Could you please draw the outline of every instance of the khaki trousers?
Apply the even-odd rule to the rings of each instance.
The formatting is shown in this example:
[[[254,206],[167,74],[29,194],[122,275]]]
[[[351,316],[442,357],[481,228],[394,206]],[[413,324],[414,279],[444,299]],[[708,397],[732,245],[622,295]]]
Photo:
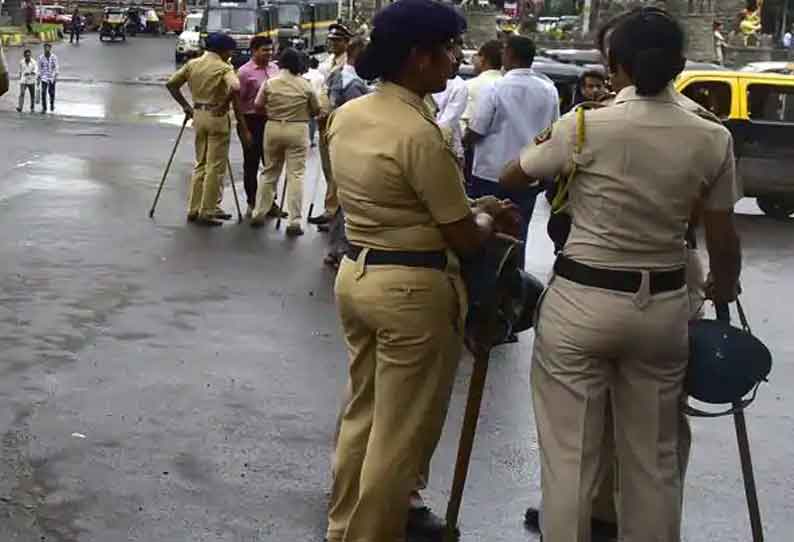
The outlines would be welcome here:
[[[196,110],[194,114],[195,146],[196,159],[192,178],[188,205],[190,214],[199,216],[203,218],[213,218],[216,208],[221,196],[221,189],[223,177],[226,173],[230,140],[230,121],[228,116],[217,117],[204,110]]]
[[[290,225],[300,225],[303,205],[303,179],[305,171],[308,146],[308,125],[304,122],[287,122],[270,119],[265,126],[263,147],[265,166],[260,178],[256,193],[256,205],[252,215],[252,220],[263,220],[273,204],[278,180],[286,163],[287,196],[286,203]]]
[[[320,130],[319,141],[319,149],[321,164],[327,187],[324,203],[325,212],[332,216],[334,215],[339,207],[339,203],[337,193],[337,187],[333,177],[327,137],[327,133],[324,127]]]
[[[415,487],[418,475],[432,456],[439,440],[453,386],[455,373],[462,350],[465,296],[457,269],[444,271],[396,266],[365,266],[366,248],[356,262],[344,257],[336,279],[336,299],[350,359],[350,385],[351,397],[343,416],[333,467],[334,474],[327,536],[328,542],[395,542],[404,540],[410,493]]]
[[[581,285],[554,276],[539,308],[531,376],[535,415],[541,451],[543,510],[542,528],[545,542],[589,542],[591,513],[597,485],[613,460],[603,460],[602,448],[605,442],[613,441],[618,464],[617,483],[619,487],[617,507],[621,542],[679,542],[682,484],[680,409],[688,351],[687,330],[689,303],[686,289],[649,296],[647,272],[638,294],[615,292]],[[607,427],[607,403],[612,408],[614,439],[610,438]]]
[[[592,517],[605,521],[617,524],[618,520],[616,507],[618,487],[616,485],[617,468],[614,445],[613,419],[610,404],[607,404],[606,425],[601,461],[602,471],[597,484],[597,492],[593,502]],[[705,294],[704,288],[705,276],[702,263],[695,250],[687,250],[687,284],[689,300],[689,318],[693,320],[702,317]],[[678,451],[679,459],[682,491],[681,498],[683,505],[683,491],[691,444],[691,430],[688,418],[684,413],[680,411],[679,420],[679,447]]]

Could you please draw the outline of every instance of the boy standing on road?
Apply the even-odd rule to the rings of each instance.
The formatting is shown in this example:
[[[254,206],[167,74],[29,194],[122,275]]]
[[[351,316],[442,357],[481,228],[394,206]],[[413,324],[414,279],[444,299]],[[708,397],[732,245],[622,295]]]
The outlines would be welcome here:
[[[35,99],[35,90],[38,74],[38,67],[36,62],[32,60],[32,53],[30,49],[26,49],[23,53],[24,57],[20,62],[19,74],[20,86],[20,92],[17,112],[22,112],[24,105],[26,91],[30,93],[30,111],[34,113]]]
[[[70,44],[74,43],[76,38],[76,43],[79,44],[80,40],[82,18],[79,11],[79,7],[75,7],[74,11],[72,15],[71,23],[70,28]]]
[[[49,94],[50,102],[50,111],[54,111],[55,91],[55,87],[59,71],[59,65],[57,57],[52,52],[52,45],[47,42],[44,46],[44,53],[38,58],[38,78],[41,88],[42,113],[47,113],[47,97]]]

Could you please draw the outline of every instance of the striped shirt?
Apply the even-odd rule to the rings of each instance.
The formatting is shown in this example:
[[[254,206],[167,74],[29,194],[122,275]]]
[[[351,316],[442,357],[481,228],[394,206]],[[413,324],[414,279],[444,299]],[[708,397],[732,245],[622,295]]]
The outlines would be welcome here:
[[[59,64],[56,55],[51,53],[48,59],[43,53],[38,59],[39,71],[39,80],[46,82],[55,82],[59,72]]]

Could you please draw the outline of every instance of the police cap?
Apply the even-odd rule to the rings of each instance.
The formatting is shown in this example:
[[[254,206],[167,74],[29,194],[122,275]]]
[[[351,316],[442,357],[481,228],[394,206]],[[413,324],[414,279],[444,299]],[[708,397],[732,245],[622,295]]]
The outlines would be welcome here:
[[[406,59],[411,49],[417,46],[431,46],[444,43],[465,32],[467,25],[465,18],[453,8],[436,0],[399,0],[378,11],[373,20],[373,29],[370,36],[370,44],[359,59],[356,66],[359,74],[368,79],[374,79],[394,70]]]
[[[354,35],[352,31],[344,25],[340,23],[335,23],[329,26],[328,39],[340,39],[347,40],[351,39]]]
[[[236,42],[232,37],[224,33],[218,32],[209,34],[206,40],[206,49],[216,52],[221,51],[232,51],[236,49]]]

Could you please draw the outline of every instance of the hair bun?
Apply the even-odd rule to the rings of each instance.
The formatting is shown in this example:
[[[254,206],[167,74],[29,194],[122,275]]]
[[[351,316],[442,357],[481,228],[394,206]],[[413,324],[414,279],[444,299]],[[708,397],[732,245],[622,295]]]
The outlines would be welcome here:
[[[671,51],[660,48],[641,49],[635,53],[632,64],[632,73],[635,86],[639,95],[654,95],[660,92],[682,71],[684,63],[683,58],[671,58]]]

